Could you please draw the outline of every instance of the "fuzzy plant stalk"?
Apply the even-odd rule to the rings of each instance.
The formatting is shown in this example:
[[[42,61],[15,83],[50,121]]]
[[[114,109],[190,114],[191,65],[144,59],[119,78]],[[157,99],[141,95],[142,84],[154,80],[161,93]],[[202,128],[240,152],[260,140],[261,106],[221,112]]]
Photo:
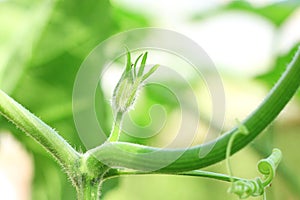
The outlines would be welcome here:
[[[147,53],[142,54],[136,59],[135,63],[131,63],[131,55],[127,49],[127,61],[125,69],[113,93],[112,106],[115,113],[115,121],[110,135],[107,142],[99,146],[84,153],[78,152],[68,143],[53,129],[30,112],[20,104],[0,90],[0,113],[43,147],[52,155],[65,171],[77,191],[78,200],[96,200],[100,199],[100,193],[101,184],[107,179],[124,175],[153,174],[166,174],[203,177],[211,178],[223,181],[233,182],[229,191],[236,194],[241,198],[246,198],[250,196],[258,196],[264,194],[264,190],[271,182],[275,174],[275,170],[281,158],[281,152],[276,148],[268,158],[259,162],[258,169],[265,177],[252,180],[247,180],[227,175],[204,171],[200,171],[199,169],[221,161],[233,154],[247,145],[273,121],[294,95],[300,84],[300,51],[297,52],[294,58],[280,78],[261,104],[246,118],[236,127],[214,141],[215,145],[208,155],[202,158],[199,157],[199,152],[205,148],[208,144],[199,145],[186,149],[162,149],[129,143],[119,141],[123,114],[133,108],[138,91],[142,88],[144,81],[157,70],[158,65],[153,66],[147,73],[144,73],[147,57]],[[169,165],[151,172],[145,170],[149,166],[155,167],[160,166],[167,159],[175,155],[181,155],[178,159]],[[157,152],[154,157],[144,157],[144,152],[153,152]],[[132,152],[135,154],[125,154],[121,152]],[[141,58],[142,60],[138,69],[137,65]],[[239,134],[236,132],[243,132],[248,134]],[[109,167],[103,163],[110,163]],[[125,151],[116,151],[118,149]]]

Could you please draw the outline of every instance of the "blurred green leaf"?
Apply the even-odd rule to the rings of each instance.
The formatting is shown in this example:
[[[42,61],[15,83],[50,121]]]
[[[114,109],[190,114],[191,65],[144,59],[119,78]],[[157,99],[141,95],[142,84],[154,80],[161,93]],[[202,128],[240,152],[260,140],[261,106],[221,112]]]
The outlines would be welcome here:
[[[276,58],[274,63],[273,65],[269,71],[263,74],[256,77],[256,80],[260,81],[267,85],[268,89],[272,88],[272,87],[280,77],[285,70],[287,66],[291,61],[292,59],[299,47],[300,43],[298,43],[288,52],[282,55],[280,55]],[[298,97],[300,97],[299,91],[298,93]]]
[[[27,63],[31,57],[31,51],[40,35],[43,27],[50,15],[53,5],[52,1],[44,0],[46,1],[38,1],[29,3],[25,1],[21,3],[11,1],[3,2],[1,3],[0,12],[0,44],[1,42],[0,51],[0,87],[8,93],[11,93],[14,89],[20,77],[24,71]]]
[[[101,191],[102,189],[102,196],[101,194],[102,200],[106,194],[110,191],[119,186],[119,178],[114,178],[106,180],[102,186]]]
[[[108,137],[110,134],[113,117],[111,107],[111,102],[107,100],[104,94],[100,84],[99,83],[95,96],[95,105],[96,113],[98,121],[99,124],[102,129],[103,133]]]
[[[108,1],[98,1],[94,0],[73,2],[75,1],[66,0],[68,1],[58,1],[52,14],[48,24],[47,24],[37,47],[33,52],[32,66],[39,66],[51,60],[55,60],[56,57],[67,52],[83,58],[101,41],[109,36],[117,30],[117,22],[113,19],[111,6]]]
[[[160,104],[167,108],[171,109],[178,108],[180,104],[179,104],[178,100],[170,90],[166,87],[162,85],[154,84],[149,84],[143,89],[145,89],[145,93],[149,99],[150,99],[158,104]]]
[[[300,5],[300,1],[295,0],[287,1],[281,1],[271,4],[264,6],[256,6],[246,1],[243,1],[239,0],[237,1],[233,1],[228,4],[218,7],[218,8],[207,11],[195,15],[192,19],[195,20],[201,20],[205,19],[210,16],[214,16],[228,11],[241,11],[250,13],[258,15],[268,20],[274,24],[275,26],[280,27],[293,13]]]
[[[122,30],[126,30],[129,28],[138,28],[150,26],[150,24],[147,18],[144,16],[140,14],[136,13],[133,12],[124,8],[119,7],[115,6],[114,8],[113,6],[113,18],[119,22],[118,25],[118,27]]]

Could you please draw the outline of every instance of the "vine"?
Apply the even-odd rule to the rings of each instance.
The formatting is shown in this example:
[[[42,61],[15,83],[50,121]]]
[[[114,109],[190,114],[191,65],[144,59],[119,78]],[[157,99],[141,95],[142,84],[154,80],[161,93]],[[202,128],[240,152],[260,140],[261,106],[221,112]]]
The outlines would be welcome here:
[[[200,145],[186,149],[162,149],[123,142],[118,142],[121,127],[122,115],[133,107],[138,91],[146,79],[157,69],[158,65],[153,66],[145,75],[144,70],[147,57],[147,53],[140,55],[132,66],[130,52],[127,49],[127,64],[122,76],[114,92],[113,101],[113,106],[116,113],[115,123],[108,141],[100,146],[83,153],[79,153],[54,130],[2,91],[0,89],[0,113],[28,135],[34,139],[40,144],[54,157],[67,173],[77,191],[79,199],[91,200],[99,199],[100,193],[100,187],[104,180],[117,176],[139,174],[167,174],[206,177],[233,183],[228,192],[236,193],[240,198],[246,198],[250,196],[259,196],[264,194],[265,188],[269,186],[275,175],[275,171],[281,159],[281,151],[275,148],[272,153],[268,158],[261,160],[258,164],[258,170],[266,177],[252,180],[247,180],[231,176],[232,172],[227,175],[219,174],[211,172],[200,171],[199,169],[221,161],[233,154],[247,145],[273,121],[293,96],[297,90],[300,84],[300,51],[297,52],[294,58],[284,73],[259,107],[236,127],[214,141],[215,145],[209,154],[203,158],[199,158],[199,152],[212,144]],[[166,159],[178,154],[182,154],[178,159],[169,165],[151,172],[144,171],[147,166],[157,167]],[[144,152],[157,152],[153,157],[144,157]],[[137,64],[142,57],[141,66],[137,70]],[[107,166],[103,163],[108,163],[111,165]]]

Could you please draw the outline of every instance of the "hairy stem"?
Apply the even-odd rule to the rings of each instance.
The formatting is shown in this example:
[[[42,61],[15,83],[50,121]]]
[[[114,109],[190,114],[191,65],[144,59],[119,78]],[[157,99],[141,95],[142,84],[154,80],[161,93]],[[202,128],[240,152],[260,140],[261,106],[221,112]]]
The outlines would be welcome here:
[[[101,186],[103,182],[103,178],[106,173],[107,173],[108,169],[108,168],[101,163],[96,159],[91,159],[91,157],[88,161],[85,156],[82,156],[80,160],[79,159],[79,164],[77,169],[74,169],[75,174],[74,181],[75,182],[74,186],[76,187],[77,195],[78,200],[96,200],[100,199],[101,193]]]
[[[102,182],[100,181],[97,182],[93,180],[84,180],[84,181],[81,185],[81,187],[77,188],[77,199],[80,200],[99,200],[101,195],[100,190]]]
[[[219,138],[209,143],[186,149],[162,149],[121,142],[110,143],[106,143],[99,147],[88,151],[88,155],[97,157],[101,162],[113,167],[122,167],[137,170],[146,171],[150,170],[164,172],[180,172],[193,170],[208,166],[223,160],[226,156],[226,148],[231,137],[239,127],[235,127]],[[273,121],[283,109],[293,96],[297,90],[300,84],[300,52],[298,51],[290,64],[287,68],[285,72],[278,81],[258,108],[243,121],[241,122],[248,130],[250,134],[236,136],[232,146],[231,153],[232,154],[238,151],[247,145]],[[199,156],[200,152],[213,145],[213,147],[209,153],[204,157]]]
[[[119,112],[116,115],[115,119],[113,123],[112,129],[110,135],[108,139],[109,142],[114,142],[118,141],[120,136],[122,125],[123,113]]]
[[[68,171],[71,171],[76,162],[79,158],[80,154],[71,147],[58,133],[54,130],[15,101],[10,97],[0,90],[0,113],[13,123],[19,128],[38,142]]]

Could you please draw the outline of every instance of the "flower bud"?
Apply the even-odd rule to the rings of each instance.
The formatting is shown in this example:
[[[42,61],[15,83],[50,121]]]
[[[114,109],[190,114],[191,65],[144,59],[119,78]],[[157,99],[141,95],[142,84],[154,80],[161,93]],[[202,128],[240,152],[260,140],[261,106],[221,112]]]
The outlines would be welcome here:
[[[137,58],[134,64],[134,66],[131,62],[131,56],[129,51],[127,49],[127,60],[126,67],[117,85],[114,90],[112,100],[112,104],[113,108],[116,113],[124,113],[128,111],[134,107],[135,101],[137,97],[139,89],[142,87],[143,83],[149,76],[155,72],[158,67],[158,65],[154,65],[146,74],[143,74],[144,72],[147,56],[148,53],[142,54]],[[139,60],[142,56],[142,59],[141,64],[138,71],[137,70],[137,64]]]

